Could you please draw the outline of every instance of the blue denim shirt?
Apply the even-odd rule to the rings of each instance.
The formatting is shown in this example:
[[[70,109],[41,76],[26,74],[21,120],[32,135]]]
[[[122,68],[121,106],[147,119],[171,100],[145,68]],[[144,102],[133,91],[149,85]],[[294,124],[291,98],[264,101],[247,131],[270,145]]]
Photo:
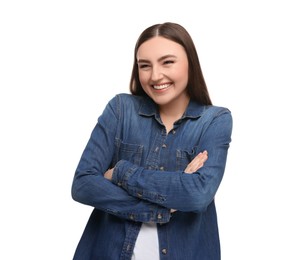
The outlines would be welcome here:
[[[214,198],[223,177],[227,158],[227,152],[231,141],[232,119],[230,111],[226,108],[211,106],[203,106],[191,100],[182,118],[175,122],[173,130],[167,133],[158,113],[157,106],[147,97],[134,96],[129,94],[119,94],[110,100],[95,126],[77,167],[72,186],[72,196],[74,200],[94,207],[74,255],[74,260],[127,260],[131,259],[134,247],[142,222],[157,222],[160,253],[160,259],[179,260],[220,260],[220,246]],[[208,151],[208,159],[202,168],[192,174],[184,174],[184,169],[196,155],[204,150]],[[111,167],[115,167],[112,181],[107,180],[102,174]],[[175,213],[170,214],[170,209],[177,209]]]

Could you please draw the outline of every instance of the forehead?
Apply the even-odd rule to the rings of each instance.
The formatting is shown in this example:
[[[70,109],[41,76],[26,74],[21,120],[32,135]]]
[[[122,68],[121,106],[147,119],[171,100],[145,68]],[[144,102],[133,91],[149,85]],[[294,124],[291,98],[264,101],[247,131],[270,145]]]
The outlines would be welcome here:
[[[186,53],[184,47],[179,44],[173,41],[160,36],[158,36],[150,39],[141,44],[137,52],[137,60],[140,59],[156,59],[166,55],[173,55],[179,57],[184,56],[182,55],[186,56]]]

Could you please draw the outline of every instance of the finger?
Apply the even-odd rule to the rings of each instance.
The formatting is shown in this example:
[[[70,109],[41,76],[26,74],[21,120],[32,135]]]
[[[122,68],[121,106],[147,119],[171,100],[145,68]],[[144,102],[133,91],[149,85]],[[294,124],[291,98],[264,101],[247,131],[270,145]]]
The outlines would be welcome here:
[[[203,162],[201,161],[195,161],[191,163],[186,167],[185,171],[186,173],[190,173],[194,172],[200,168],[201,166],[202,168]]]
[[[204,164],[204,162],[208,159],[208,155],[207,151],[205,151],[200,153],[189,163],[184,171],[186,173],[192,173],[196,171],[201,168]]]
[[[199,166],[201,165],[207,160],[208,156],[206,151],[201,153],[200,153],[195,157],[191,163],[193,164],[191,165],[197,166],[201,167]]]

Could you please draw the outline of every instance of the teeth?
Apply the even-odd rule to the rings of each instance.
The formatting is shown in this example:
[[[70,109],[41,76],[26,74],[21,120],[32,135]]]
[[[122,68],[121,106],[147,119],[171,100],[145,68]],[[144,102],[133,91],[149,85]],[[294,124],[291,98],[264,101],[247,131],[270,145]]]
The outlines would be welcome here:
[[[154,89],[160,90],[168,87],[169,86],[171,85],[169,84],[165,84],[161,85],[153,85]]]

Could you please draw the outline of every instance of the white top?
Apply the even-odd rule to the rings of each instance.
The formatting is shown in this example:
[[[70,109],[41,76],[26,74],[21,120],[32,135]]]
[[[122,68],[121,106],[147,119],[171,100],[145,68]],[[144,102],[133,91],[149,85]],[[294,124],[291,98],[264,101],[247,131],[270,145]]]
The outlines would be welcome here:
[[[137,238],[134,250],[132,257],[132,260],[145,260],[143,259],[152,260],[158,260],[160,259],[159,254],[159,249],[158,236],[156,223],[143,223]]]

